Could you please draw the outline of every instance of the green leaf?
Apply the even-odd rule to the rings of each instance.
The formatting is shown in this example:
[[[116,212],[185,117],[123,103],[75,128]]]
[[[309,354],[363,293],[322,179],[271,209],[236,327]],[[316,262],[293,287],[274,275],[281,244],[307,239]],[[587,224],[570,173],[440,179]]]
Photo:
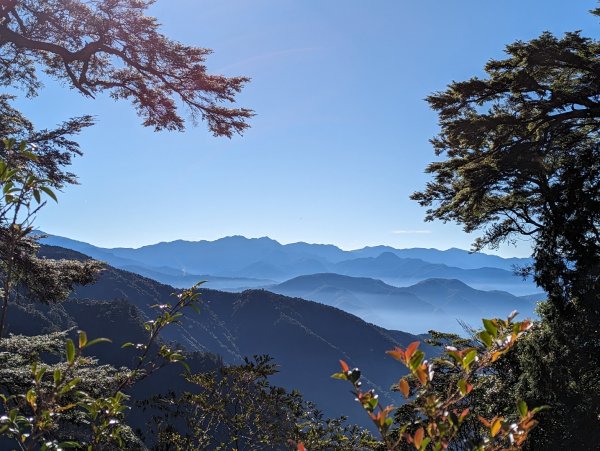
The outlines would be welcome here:
[[[190,374],[191,372],[191,370],[189,365],[185,360],[181,360],[177,363],[179,363],[185,368],[186,372],[186,373]]]
[[[483,324],[485,329],[492,337],[496,338],[498,333],[497,327],[494,324],[492,320],[486,319],[482,319]]]
[[[183,314],[181,313],[176,313],[170,316],[170,322],[176,321],[179,318],[183,316]]]
[[[47,367],[41,367],[40,369],[35,372],[35,378],[36,382],[40,382],[47,369]]]
[[[374,397],[373,397],[369,399],[368,403],[371,411],[375,410],[376,406],[377,407],[379,400],[378,402],[378,398]]]
[[[424,352],[420,350],[416,350],[410,359],[409,365],[410,369],[415,370],[423,361],[425,357],[425,353]]]
[[[39,189],[43,191],[56,202],[58,202],[57,196],[55,194],[51,189],[45,186],[40,186]]]
[[[477,351],[474,349],[469,352],[468,352],[464,358],[462,363],[463,363],[464,368],[468,370],[471,364],[477,355]]]
[[[97,338],[92,340],[91,339],[88,343],[87,341],[87,347],[92,346],[96,344],[105,342],[108,343],[112,343],[112,341],[110,339],[106,338]]]
[[[26,400],[31,407],[34,408],[37,398],[37,396],[34,389],[30,389],[26,394]]]
[[[87,341],[87,335],[85,331],[81,331],[81,330],[78,332],[79,336],[79,348],[82,349],[86,347]]]
[[[333,378],[343,380],[348,380],[348,378],[346,374],[344,373],[335,373],[330,376]]]
[[[481,340],[487,347],[491,347],[492,343],[492,338],[490,334],[486,331],[481,331],[478,335]]]
[[[66,354],[67,362],[70,366],[74,363],[75,359],[75,347],[73,342],[71,339],[67,339],[66,344]]]
[[[467,386],[467,381],[463,379],[460,379],[457,383],[459,389],[462,396],[466,396],[467,393],[468,395]]]
[[[528,407],[525,401],[521,400],[520,399],[517,403],[517,407],[522,418],[523,417],[527,416],[528,411]]]
[[[74,378],[66,383],[63,387],[59,392],[59,395],[62,395],[72,390],[81,380],[80,378]]]
[[[174,354],[170,354],[168,357],[171,362],[176,362],[184,360],[184,356],[180,354],[176,353],[172,353]]]
[[[81,448],[81,444],[77,442],[73,441],[66,441],[58,444],[58,448]]]

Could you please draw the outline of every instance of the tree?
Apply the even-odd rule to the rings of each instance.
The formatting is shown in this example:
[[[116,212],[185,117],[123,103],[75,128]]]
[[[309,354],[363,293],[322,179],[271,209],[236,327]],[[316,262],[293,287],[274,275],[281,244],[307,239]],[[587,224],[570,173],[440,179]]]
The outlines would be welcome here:
[[[143,443],[125,422],[128,397],[124,392],[142,379],[168,364],[181,362],[187,368],[183,354],[177,349],[160,341],[159,334],[167,327],[177,322],[186,308],[197,308],[199,295],[194,288],[179,292],[175,302],[155,306],[158,313],[154,319],[143,323],[148,336],[144,343],[126,343],[121,347],[132,347],[138,351],[137,363],[131,368],[116,369],[109,365],[99,365],[96,359],[84,356],[89,347],[101,342],[110,342],[106,337],[89,340],[85,331],[78,331],[76,342],[67,336],[70,331],[32,337],[14,336],[0,340],[0,441],[6,438],[17,443],[22,450],[58,450],[66,448],[111,449],[144,449]],[[57,359],[62,350],[63,358]]]
[[[522,268],[523,273],[533,273],[534,279],[548,294],[548,301],[540,307],[541,322],[518,350],[523,374],[516,394],[535,404],[541,401],[554,407],[534,434],[534,448],[596,447],[599,432],[600,398],[600,341],[597,333],[600,320],[600,43],[573,31],[560,39],[547,32],[529,42],[516,42],[506,47],[507,59],[489,61],[485,68],[488,78],[451,83],[446,91],[435,93],[426,99],[439,115],[441,131],[432,141],[436,154],[445,158],[427,167],[433,178],[423,191],[413,194],[413,198],[428,208],[426,220],[438,219],[462,224],[467,232],[484,230],[473,246],[477,249],[527,237],[532,244],[534,261],[532,268]]]
[[[159,439],[156,448],[160,450],[217,449],[238,449],[251,450],[288,448],[291,441],[303,443],[309,450],[348,450],[371,449],[378,444],[369,433],[356,426],[345,425],[344,418],[324,420],[321,413],[310,403],[304,401],[298,392],[288,392],[282,388],[271,385],[268,378],[277,372],[276,366],[269,356],[255,356],[240,365],[222,367],[218,371],[186,375],[186,379],[192,386],[194,390],[182,394],[156,397],[151,403],[162,411],[162,415],[154,418]]]
[[[426,170],[435,176],[424,191],[413,194],[413,198],[428,207],[427,220],[439,219],[461,223],[468,233],[485,227],[485,234],[474,243],[477,250],[487,245],[495,246],[518,235],[531,237],[534,247],[536,281],[549,293],[567,299],[571,288],[576,289],[581,268],[586,268],[586,274],[597,265],[600,246],[599,218],[600,204],[600,179],[598,135],[600,128],[600,43],[569,32],[562,40],[546,33],[531,42],[517,42],[507,47],[508,59],[490,61],[485,68],[490,78],[451,83],[446,91],[433,94],[427,99],[440,118],[441,132],[432,141],[437,155],[447,154],[447,160],[430,164]]]
[[[144,125],[157,129],[182,130],[185,125],[179,111],[178,103],[187,107],[193,119],[204,119],[213,135],[230,137],[248,127],[247,120],[253,113],[249,109],[224,106],[235,101],[235,96],[249,79],[245,77],[230,77],[208,74],[204,63],[211,50],[184,45],[168,38],[160,33],[157,20],[144,14],[156,0],[50,0],[41,2],[37,0],[0,0],[0,85],[24,87],[28,95],[35,95],[42,85],[36,75],[40,70],[91,98],[106,90],[114,99],[129,99],[144,119]]]
[[[126,397],[121,394],[115,395],[114,390],[126,375],[124,369],[118,370],[109,365],[99,365],[95,359],[83,356],[82,351],[98,340],[80,341],[76,348],[65,332],[30,337],[18,335],[0,339],[0,408],[3,414],[0,418],[0,440],[5,448],[16,443],[21,450],[58,450],[68,448],[81,448],[84,443],[117,444],[132,449],[139,449],[141,443],[130,428],[123,423],[123,403]],[[102,415],[97,414],[100,407],[104,410]]]
[[[18,142],[14,139],[3,138],[0,157],[0,186],[1,190],[0,203],[0,272],[1,298],[0,317],[0,338],[5,331],[9,303],[22,296],[48,303],[65,300],[74,284],[84,284],[92,282],[95,274],[100,268],[100,263],[91,261],[84,262],[60,260],[45,260],[37,257],[38,247],[36,237],[32,236],[34,219],[37,212],[45,203],[42,196],[56,197],[50,186],[60,185],[62,179],[68,176],[59,172],[53,174],[54,180],[41,178],[37,174],[48,172],[53,166],[40,163],[38,154],[24,142]]]

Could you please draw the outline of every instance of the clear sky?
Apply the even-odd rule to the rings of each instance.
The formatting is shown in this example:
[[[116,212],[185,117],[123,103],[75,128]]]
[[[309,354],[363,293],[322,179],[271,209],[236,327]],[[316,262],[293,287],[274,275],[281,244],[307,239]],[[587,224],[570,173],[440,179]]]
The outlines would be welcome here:
[[[547,30],[560,34],[580,28],[585,35],[598,37],[598,21],[586,11],[596,6],[595,0],[377,0],[158,0],[152,10],[169,36],[186,43],[215,49],[207,64],[210,72],[253,77],[239,98],[239,104],[257,111],[250,130],[242,138],[213,138],[202,124],[182,133],[145,130],[129,104],[102,97],[92,101],[49,80],[39,97],[20,101],[19,106],[40,126],[50,126],[70,116],[89,113],[97,116],[97,125],[79,137],[86,154],[72,166],[82,184],[66,189],[56,206],[49,206],[39,214],[38,227],[44,231],[105,246],[137,246],[176,239],[201,240],[237,234],[250,237],[269,236],[284,243],[299,241],[336,244],[346,249],[378,244],[406,247],[468,248],[473,238],[451,224],[423,222],[424,210],[407,197],[427,182],[423,169],[435,157],[428,141],[436,132],[437,118],[423,99],[431,92],[444,89],[447,83],[482,74],[482,67],[491,57],[501,57],[505,45],[518,39],[528,40]],[[527,254],[527,244],[499,250],[505,256]]]

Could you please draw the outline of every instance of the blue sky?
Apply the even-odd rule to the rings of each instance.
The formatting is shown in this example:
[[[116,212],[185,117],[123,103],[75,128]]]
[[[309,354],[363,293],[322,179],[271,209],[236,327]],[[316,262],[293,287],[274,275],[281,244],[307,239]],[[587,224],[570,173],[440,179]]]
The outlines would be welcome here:
[[[97,125],[79,137],[86,154],[73,165],[81,184],[64,190],[57,205],[48,206],[38,217],[39,229],[104,246],[136,246],[175,239],[200,240],[238,234],[250,237],[269,236],[284,243],[299,241],[336,244],[346,249],[378,244],[406,247],[468,248],[474,237],[465,235],[455,224],[423,223],[424,210],[407,197],[427,182],[423,169],[435,157],[428,141],[437,131],[437,118],[423,99],[431,92],[443,89],[449,82],[480,74],[487,59],[501,57],[504,46],[518,39],[528,40],[547,30],[560,34],[580,28],[585,35],[598,37],[597,19],[586,12],[597,4],[591,0],[505,0],[498,2],[475,0],[383,0],[370,2],[354,0],[158,0],[152,10],[169,36],[186,43],[215,49],[207,64],[210,72],[253,77],[239,98],[239,105],[254,109],[257,114],[244,137],[213,138],[202,124],[183,133],[146,130],[129,104],[105,97],[89,100],[49,80],[38,98],[19,101],[20,107],[40,126],[50,126],[70,116],[89,113],[97,116]],[[503,256],[527,255],[527,243],[499,250]]]

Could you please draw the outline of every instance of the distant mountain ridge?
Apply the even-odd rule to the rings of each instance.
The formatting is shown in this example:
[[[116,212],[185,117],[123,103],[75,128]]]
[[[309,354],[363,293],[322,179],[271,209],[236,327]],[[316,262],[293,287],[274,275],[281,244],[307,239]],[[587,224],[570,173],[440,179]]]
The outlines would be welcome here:
[[[250,239],[240,236],[225,237],[214,241],[176,241],[159,243],[138,248],[102,248],[67,238],[49,235],[42,243],[69,248],[106,262],[118,268],[127,269],[179,287],[189,286],[191,280],[206,280],[215,288],[232,290],[264,286],[303,275],[330,272],[353,276],[378,278],[395,285],[413,284],[428,278],[454,278],[480,289],[502,289],[520,295],[530,294],[538,290],[532,282],[519,280],[511,270],[512,266],[524,266],[530,264],[530,259],[504,259],[497,256],[454,249],[443,251],[432,249],[397,249],[387,246],[368,247],[351,251],[345,251],[332,245],[297,243],[283,245],[267,237]]]
[[[534,317],[535,301],[543,299],[543,295],[519,297],[500,290],[489,291],[477,290],[456,279],[428,279],[407,287],[395,287],[375,279],[326,273],[301,276],[270,287],[269,290],[278,293],[318,301],[341,309],[388,329],[404,330],[413,333],[420,333],[431,329],[435,329],[458,333],[465,333],[457,319],[480,328],[481,318],[506,317],[512,310],[517,310],[524,317]]]

